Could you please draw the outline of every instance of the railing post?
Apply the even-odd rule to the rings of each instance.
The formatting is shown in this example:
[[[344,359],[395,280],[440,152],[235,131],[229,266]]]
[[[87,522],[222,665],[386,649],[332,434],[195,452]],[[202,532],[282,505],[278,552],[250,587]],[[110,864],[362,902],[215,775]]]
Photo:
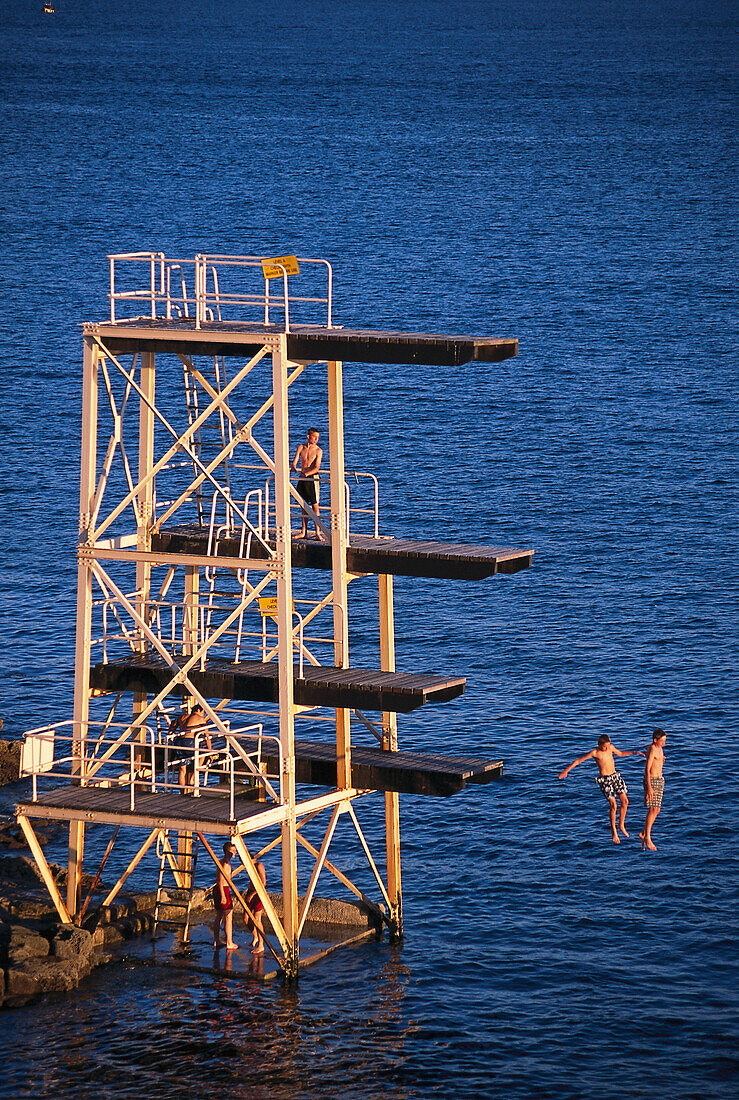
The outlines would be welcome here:
[[[327,293],[327,327],[332,328],[332,269],[331,265],[327,263],[328,274],[328,278],[327,282],[328,286]]]
[[[110,293],[111,323],[115,323],[115,260],[113,256],[109,256],[110,274]]]
[[[286,269],[282,267],[283,275],[284,297],[284,328],[286,335],[290,330],[289,309],[288,286],[288,277]]]
[[[151,306],[151,315],[152,319],[156,319],[157,314],[156,301],[156,264],[155,253],[150,253],[150,284]]]

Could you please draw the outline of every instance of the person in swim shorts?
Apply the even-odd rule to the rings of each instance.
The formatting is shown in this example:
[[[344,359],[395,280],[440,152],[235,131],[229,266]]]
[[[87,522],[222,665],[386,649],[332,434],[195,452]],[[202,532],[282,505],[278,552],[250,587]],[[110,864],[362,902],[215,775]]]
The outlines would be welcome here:
[[[231,860],[236,854],[235,844],[228,840],[224,845],[224,855],[222,863],[223,872],[219,868],[216,882],[213,891],[215,913],[214,936],[214,949],[218,950],[223,945],[220,939],[220,929],[223,924],[226,937],[226,950],[233,950],[238,946],[233,940],[233,903],[230,886],[231,874]]]
[[[292,471],[296,471],[300,463],[300,477],[296,486],[298,492],[303,499],[318,515],[320,511],[319,502],[319,474],[323,453],[322,449],[318,445],[319,433],[316,428],[308,428],[306,442],[298,446],[292,465]],[[308,516],[305,510],[301,509],[302,528],[299,537],[306,538]],[[318,524],[314,522],[318,539],[323,541],[323,535],[319,528]]]
[[[205,729],[207,721],[204,710],[200,704],[196,704],[188,712],[189,700],[183,701],[181,714],[174,719],[170,725],[170,743],[173,747],[172,764],[179,764],[179,783],[183,794],[192,789],[194,778],[194,760],[195,734]],[[209,735],[206,731],[205,740],[208,748],[212,747]]]
[[[252,884],[245,897],[246,903],[254,915],[253,922],[246,913],[245,920],[247,930],[251,929],[252,933],[251,951],[255,954],[264,954],[263,918],[264,908],[255,888]],[[260,877],[262,884],[266,886],[266,870],[262,862],[257,862],[256,867]]]
[[[598,766],[600,774],[595,780],[609,804],[609,815],[613,842],[619,844],[620,840],[616,826],[617,798],[620,802],[619,827],[624,836],[630,836],[625,828],[625,819],[628,806],[628,790],[621,774],[615,769],[614,756],[623,757],[645,754],[639,750],[621,751],[612,744],[608,735],[600,735],[597,748],[576,759],[559,774],[558,779],[564,779],[572,769],[586,760],[594,759]]]
[[[664,746],[666,742],[666,734],[662,729],[658,728],[653,731],[653,740],[646,757],[644,777],[644,799],[647,812],[644,829],[639,835],[642,840],[642,849],[658,850],[651,837],[652,826],[661,809],[664,787],[663,767],[664,763]]]

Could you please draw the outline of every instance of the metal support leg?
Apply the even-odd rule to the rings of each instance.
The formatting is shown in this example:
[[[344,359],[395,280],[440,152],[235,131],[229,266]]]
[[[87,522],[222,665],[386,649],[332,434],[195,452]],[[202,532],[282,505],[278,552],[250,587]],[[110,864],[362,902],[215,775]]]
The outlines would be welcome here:
[[[85,757],[89,712],[89,684],[92,611],[92,562],[81,553],[78,560],[78,575],[73,743],[72,772],[84,783]],[[82,428],[79,530],[80,550],[90,539],[96,484],[97,450],[98,380],[98,349],[87,337],[84,344]],[[84,853],[84,823],[72,821],[69,833],[67,903],[67,911],[73,918],[77,911]]]
[[[139,520],[137,528],[137,551],[149,551],[151,547],[151,531],[153,516],[154,482],[148,477],[153,465],[154,444],[155,358],[152,352],[142,352],[141,357],[140,376],[141,390],[146,399],[140,397],[139,420],[139,438],[137,507]],[[136,608],[141,618],[146,619],[150,599],[151,577],[151,563],[137,560],[136,567]],[[147,706],[147,693],[136,691],[133,700],[133,716],[135,720]],[[137,647],[140,653],[146,652],[149,644],[140,628],[137,632]],[[146,736],[143,729],[138,737],[141,742],[145,742]]]
[[[402,913],[399,796],[397,792],[385,792],[385,811],[388,893],[390,904],[390,938],[395,941],[403,936]],[[378,578],[381,664],[382,671],[395,671],[393,589],[393,579],[391,575],[380,574]],[[383,738],[383,750],[392,752],[398,750],[397,727],[397,715],[393,712],[383,712],[382,718]]]
[[[63,923],[68,924],[73,924],[68,910],[65,906],[41,847],[29,822],[23,815],[19,815],[17,819],[41,874],[56,909]]]
[[[288,806],[288,812],[282,827],[283,920],[286,939],[284,963],[285,978],[292,981],[297,978],[299,954],[298,940],[299,932],[297,865],[297,839],[295,793],[293,663],[291,545],[289,480],[290,465],[289,440],[287,339],[283,336],[273,352],[275,499],[275,575],[277,583],[278,612],[277,616],[279,657],[279,730],[285,770],[281,778],[281,793]]]
[[[334,638],[334,662],[337,667],[348,668],[348,592],[346,562],[347,539],[346,530],[343,403],[342,362],[329,360],[327,367],[328,373],[328,395],[331,507],[331,526]],[[350,710],[336,709],[337,783],[338,788],[352,787],[351,765]]]

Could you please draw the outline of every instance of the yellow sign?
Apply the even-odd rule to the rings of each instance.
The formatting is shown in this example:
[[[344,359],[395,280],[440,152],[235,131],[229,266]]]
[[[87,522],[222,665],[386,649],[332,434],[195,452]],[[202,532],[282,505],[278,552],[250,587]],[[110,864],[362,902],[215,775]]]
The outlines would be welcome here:
[[[288,275],[295,275],[299,274],[299,266],[297,257],[288,255],[261,260],[262,266],[265,279],[269,279],[283,276],[283,267]]]
[[[263,617],[276,617],[278,612],[278,597],[259,597],[259,608]],[[295,613],[294,604],[293,602],[293,613]]]

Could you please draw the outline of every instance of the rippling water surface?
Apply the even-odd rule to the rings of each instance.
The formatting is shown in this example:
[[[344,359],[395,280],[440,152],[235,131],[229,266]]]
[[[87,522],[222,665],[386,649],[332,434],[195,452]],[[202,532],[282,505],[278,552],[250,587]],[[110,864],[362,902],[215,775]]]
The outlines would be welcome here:
[[[519,336],[518,359],[462,368],[346,367],[347,462],[381,476],[384,531],[537,548],[532,571],[476,584],[396,580],[398,666],[467,674],[466,696],[400,721],[402,745],[504,758],[505,779],[442,801],[402,797],[406,939],[400,948],[368,943],[304,972],[296,991],[158,968],[144,955],[93,976],[77,994],[0,1015],[0,1096],[504,1096],[726,1098],[736,1090],[735,842],[735,314],[732,308],[736,29],[729,5],[706,2],[399,2],[146,3],[57,0],[57,15],[43,17],[35,0],[5,12],[0,51],[3,172],[0,344],[3,421],[3,718],[10,734],[71,712],[81,343],[78,323],[105,317],[106,252],[134,249],[324,255],[336,268],[338,321],[347,324]],[[632,793],[632,839],[615,849],[589,764],[558,784],[556,773],[605,731],[622,747],[644,746],[655,723],[668,730],[667,789],[654,856],[638,850],[640,764],[623,762]],[[371,592],[356,582],[354,658],[371,653]],[[295,432],[314,416],[310,386],[292,407]],[[380,799],[361,807],[368,832],[380,840]],[[91,861],[108,838],[90,834]],[[355,859],[339,836],[337,862]]]

